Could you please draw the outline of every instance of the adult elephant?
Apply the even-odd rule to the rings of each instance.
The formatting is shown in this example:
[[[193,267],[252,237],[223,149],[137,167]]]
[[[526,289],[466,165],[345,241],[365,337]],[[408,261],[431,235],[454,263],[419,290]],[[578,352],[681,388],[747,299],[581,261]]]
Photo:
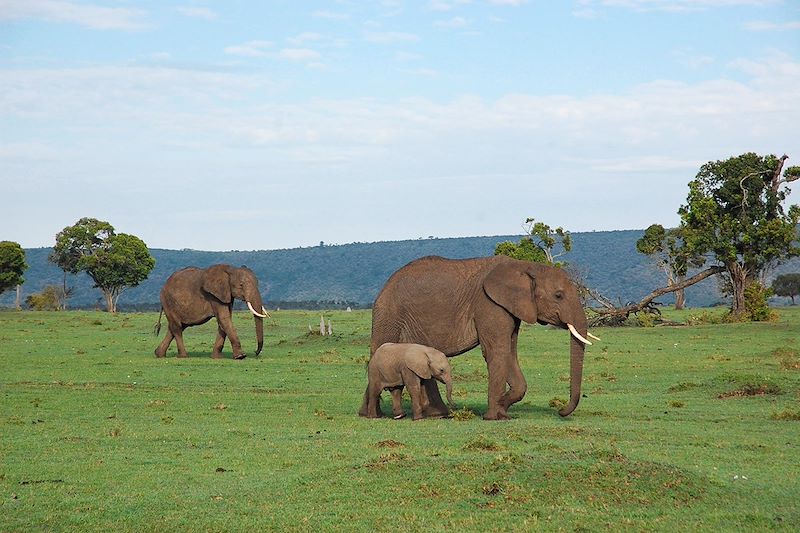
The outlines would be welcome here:
[[[528,388],[517,357],[517,340],[521,321],[558,326],[570,330],[570,401],[558,414],[565,417],[573,412],[580,400],[584,350],[587,340],[587,319],[576,288],[563,270],[555,267],[500,256],[459,260],[430,256],[413,261],[393,274],[379,294],[373,306],[371,354],[385,342],[416,343],[433,347],[450,356],[456,356],[480,345],[488,368],[488,409],[483,418],[492,420],[508,418],[507,409],[523,397]],[[430,403],[426,416],[442,416],[449,412],[435,386],[425,388]]]
[[[175,272],[169,277],[160,293],[162,313],[166,315],[168,323],[168,331],[155,352],[156,357],[164,357],[171,342],[175,339],[178,351],[178,357],[188,357],[182,335],[185,328],[205,323],[213,317],[217,318],[218,332],[211,356],[215,358],[223,357],[221,353],[226,337],[230,339],[234,359],[243,359],[246,355],[242,352],[241,343],[232,322],[231,315],[234,298],[245,301],[254,317],[257,341],[256,355],[260,354],[263,346],[263,319],[268,315],[263,306],[257,279],[252,271],[246,267],[236,268],[226,264],[217,264],[204,269],[190,267]],[[156,328],[156,335],[161,329],[161,313]]]

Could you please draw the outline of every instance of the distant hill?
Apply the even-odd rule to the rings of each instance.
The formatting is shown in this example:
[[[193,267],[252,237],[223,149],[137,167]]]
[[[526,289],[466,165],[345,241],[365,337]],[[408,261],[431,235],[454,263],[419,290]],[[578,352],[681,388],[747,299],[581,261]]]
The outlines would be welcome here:
[[[411,260],[428,255],[462,258],[492,255],[497,243],[506,240],[517,241],[521,236],[496,236],[490,237],[444,238],[321,246],[281,250],[210,252],[206,251],[150,249],[157,263],[149,278],[139,286],[125,291],[119,301],[119,310],[158,309],[160,288],[172,272],[187,266],[203,267],[217,263],[247,265],[257,274],[265,300],[272,307],[328,308],[365,307],[370,305],[385,282],[394,271]],[[573,233],[573,251],[562,257],[580,271],[589,285],[610,298],[624,302],[637,300],[665,283],[663,273],[657,270],[651,261],[636,251],[635,242],[643,234],[641,230]],[[22,299],[50,284],[62,284],[63,272],[47,260],[51,248],[25,249],[29,269],[24,274],[26,281],[22,288]],[[68,284],[74,287],[74,296],[68,301],[71,308],[102,308],[100,292],[85,274],[68,277]],[[687,290],[687,305],[694,307],[711,306],[721,301],[715,282],[713,277]],[[15,292],[11,290],[0,296],[0,306],[13,307]],[[781,266],[776,273],[800,271],[800,259]],[[673,303],[671,295],[658,299],[664,303]]]

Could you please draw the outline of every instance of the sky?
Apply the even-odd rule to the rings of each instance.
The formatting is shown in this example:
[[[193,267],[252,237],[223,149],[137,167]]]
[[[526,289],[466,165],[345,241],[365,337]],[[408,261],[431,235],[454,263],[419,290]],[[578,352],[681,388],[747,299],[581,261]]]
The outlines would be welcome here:
[[[518,0],[252,1],[0,0],[0,238],[29,247],[53,246],[56,233],[85,216],[109,221],[118,232],[137,235],[151,248],[214,250],[255,250],[421,238],[520,234],[528,217],[575,232],[645,228],[653,223],[675,227],[691,181],[702,164],[750,152],[790,156],[787,165],[800,165],[800,0]],[[788,198],[800,204],[799,191]]]

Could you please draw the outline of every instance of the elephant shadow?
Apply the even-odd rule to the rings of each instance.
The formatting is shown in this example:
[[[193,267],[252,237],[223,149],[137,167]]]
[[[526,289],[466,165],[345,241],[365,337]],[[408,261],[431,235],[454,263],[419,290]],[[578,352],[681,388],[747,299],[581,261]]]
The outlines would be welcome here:
[[[532,415],[549,416],[554,416],[559,419],[558,411],[546,405],[539,405],[532,402],[524,402],[515,405],[515,412],[519,415],[523,413]],[[485,402],[477,401],[465,401],[461,402],[457,401],[455,411],[466,409],[474,413],[476,417],[483,417],[488,410]],[[522,416],[513,416],[512,414],[511,419],[519,418],[523,418]]]

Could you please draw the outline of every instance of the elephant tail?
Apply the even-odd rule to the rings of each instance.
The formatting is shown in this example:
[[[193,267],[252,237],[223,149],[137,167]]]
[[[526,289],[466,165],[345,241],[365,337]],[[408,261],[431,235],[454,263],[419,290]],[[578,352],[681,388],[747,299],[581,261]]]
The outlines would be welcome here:
[[[163,313],[163,306],[160,311],[158,321],[154,326],[153,330],[154,334],[154,336],[158,336],[160,334],[161,326],[161,320]]]

